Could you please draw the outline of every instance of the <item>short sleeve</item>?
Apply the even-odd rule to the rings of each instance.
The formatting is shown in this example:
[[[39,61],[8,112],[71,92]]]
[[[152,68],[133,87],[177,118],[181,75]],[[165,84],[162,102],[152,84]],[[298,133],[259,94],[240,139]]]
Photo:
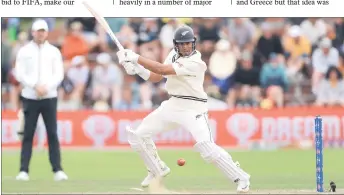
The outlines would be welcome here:
[[[163,65],[164,64],[172,64],[173,62],[173,60],[172,60],[176,53],[174,50],[171,50],[170,52],[164,61]]]

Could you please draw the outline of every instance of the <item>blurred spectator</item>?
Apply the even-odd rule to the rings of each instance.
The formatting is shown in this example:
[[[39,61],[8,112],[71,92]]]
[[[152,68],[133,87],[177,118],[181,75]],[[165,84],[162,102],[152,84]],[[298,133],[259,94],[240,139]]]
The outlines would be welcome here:
[[[341,75],[344,75],[344,55],[342,55],[341,57],[340,55],[339,64],[339,68],[338,66],[339,71],[343,74]]]
[[[273,100],[278,107],[282,107],[284,102],[284,92],[287,91],[289,82],[288,81],[285,66],[285,64],[281,64],[278,60],[278,56],[275,54],[270,54],[270,59],[268,63],[264,64],[260,77],[260,82],[263,89],[264,89],[267,96],[270,100]]]
[[[238,92],[238,95],[236,99],[235,106],[235,107],[240,108],[246,108],[257,107],[258,105],[258,101],[255,101],[251,94],[252,92],[251,90],[250,92],[250,87],[246,85],[243,85]]]
[[[135,33],[138,34],[140,26],[143,21],[143,18],[128,18],[129,22],[130,29],[131,27]],[[138,43],[137,41],[136,45]]]
[[[92,96],[93,98],[93,90],[92,86],[93,82],[93,73],[96,66],[97,68],[97,58],[98,54],[90,54],[87,58],[88,69],[89,69],[87,78],[88,78],[85,85],[85,92],[83,98],[83,105],[85,109],[89,109],[92,108],[94,102]]]
[[[85,56],[89,53],[89,48],[86,41],[82,35],[82,31],[83,27],[81,23],[79,22],[75,22],[71,24],[69,28],[68,34],[65,36],[64,41],[61,47],[62,55],[63,56],[65,60],[70,60],[74,57],[80,55]]]
[[[115,109],[118,110],[124,111],[133,110],[139,110],[140,108],[140,102],[136,100],[133,98],[132,89],[130,85],[124,85],[123,89],[122,90],[122,97],[120,101],[115,105]]]
[[[123,84],[124,82],[126,86],[131,88],[132,93],[132,97],[133,101],[136,101],[140,103],[141,109],[143,109],[145,108],[141,101],[142,101],[140,94],[140,86],[138,82],[136,81],[135,77],[134,77],[130,75],[126,75],[125,74]],[[165,92],[166,94],[166,91]]]
[[[292,59],[296,59],[302,57],[309,56],[311,53],[311,44],[309,40],[303,35],[302,34],[301,28],[298,26],[294,25],[288,29],[288,33],[283,42],[283,43],[287,56]]]
[[[233,86],[233,74],[235,70],[237,62],[237,61],[236,57],[234,53],[231,49],[231,47],[230,43],[226,40],[222,39],[216,45],[216,49],[212,54],[209,61],[209,71],[212,76],[212,81],[218,88],[219,93],[223,95],[226,95]]]
[[[99,28],[97,24],[96,19],[93,17],[90,18],[86,17],[84,18],[72,18],[68,19],[67,24],[67,25],[70,29],[73,23],[80,23],[82,27],[81,35],[82,35],[89,45],[93,48],[98,44],[98,40],[99,38],[97,34],[98,33],[100,32],[98,31],[103,29],[101,28]]]
[[[123,27],[128,25],[128,19],[126,18],[106,18],[106,20],[109,26],[113,32],[119,32]]]
[[[123,73],[121,69],[117,65],[112,62],[111,56],[107,53],[102,53],[97,56],[97,66],[94,68],[92,81],[93,99],[95,103],[101,103],[101,104],[105,103],[113,106],[117,104],[117,103],[121,101],[123,80]]]
[[[289,104],[287,105],[301,105],[305,104],[306,98],[302,91],[303,89],[304,83],[308,81],[310,79],[309,62],[309,58],[307,57],[303,57],[301,58],[290,58],[286,63],[286,72],[289,83],[289,89],[290,94],[289,99]],[[282,59],[279,61],[284,61],[284,57],[279,57]]]
[[[159,61],[160,59],[160,53],[159,44],[160,46],[159,39],[159,34],[160,32],[158,26],[157,19],[155,18],[144,18],[138,30],[138,41],[139,53],[144,53],[147,51],[152,51],[154,55]]]
[[[82,27],[82,29],[80,33],[80,35],[86,42],[91,53],[96,52],[100,52],[105,51],[108,49],[107,40],[107,34],[105,30],[97,23],[95,17],[90,17],[92,18],[71,18],[67,21],[67,25],[69,29],[73,23],[80,23]]]
[[[47,17],[42,19],[45,20],[48,25],[49,32],[53,31],[56,27],[56,18],[51,17]]]
[[[253,59],[252,53],[246,50],[242,54],[242,56],[238,66],[235,73],[235,82],[237,86],[236,87],[239,94],[239,98],[237,101],[236,105],[240,105],[245,107],[250,106],[250,107],[254,106],[258,106],[257,105],[260,100],[261,93],[260,88],[260,69],[257,67],[253,65]]]
[[[169,53],[174,47],[173,41],[174,37],[175,30],[178,28],[179,24],[177,18],[170,18],[170,19],[166,21],[166,23],[161,29],[160,35],[159,36],[162,47],[162,54],[161,59],[165,59]]]
[[[11,60],[11,64],[14,64],[15,63],[15,59],[20,48],[29,42],[29,41],[28,37],[29,38],[28,34],[24,31],[23,31],[18,34],[18,39],[14,44],[12,49]]]
[[[339,41],[342,45],[343,47],[344,45],[344,19],[342,18],[336,18],[335,21],[335,25],[334,23],[335,27],[336,35],[337,36]],[[343,52],[344,54],[344,51]]]
[[[337,49],[340,49],[343,44],[343,40],[341,40],[341,36],[337,34],[336,35],[336,30],[334,25],[327,25],[327,30],[326,37],[330,39],[332,43],[332,46]]]
[[[325,77],[321,82],[319,86],[319,90],[317,96],[316,105],[321,106],[340,106],[344,107],[344,83],[343,76],[338,69],[338,68],[334,67],[330,67],[327,72]]]
[[[247,18],[232,18],[234,19],[230,19],[229,28],[229,39],[231,43],[237,46],[241,49],[243,49],[246,45],[251,44],[253,43],[255,35],[255,25],[252,21]]]
[[[130,49],[134,51],[136,51],[137,50],[136,43],[138,39],[138,37],[136,33],[134,32],[132,28],[131,28],[127,25],[123,25],[118,33],[116,33],[116,36],[124,48]],[[117,48],[113,42],[113,40],[108,40],[108,42],[111,46],[112,45]]]
[[[7,30],[8,24],[7,25],[8,21],[8,18],[4,18],[4,16],[1,20],[1,25],[2,35],[5,33],[7,33],[8,28]]]
[[[218,99],[222,98],[221,97],[221,93],[220,95],[219,88],[213,83],[212,79],[212,75],[211,75],[208,70],[205,74],[204,83],[204,88],[205,92],[209,95],[208,96],[214,97]]]
[[[209,96],[209,109],[228,109],[237,107],[258,106],[268,109],[280,105],[288,106],[293,105],[312,105],[316,99],[312,91],[323,78],[328,68],[334,66],[338,67],[339,71],[344,73],[344,25],[344,20],[339,18],[166,18],[105,18],[123,46],[138,52],[145,57],[162,62],[173,46],[174,29],[179,25],[188,24],[192,26],[198,39],[197,49],[202,52],[202,59],[208,64],[208,71],[205,76],[204,88]],[[119,108],[124,109],[130,107],[123,99],[130,100],[130,93],[121,94],[132,90],[131,99],[141,110],[154,108],[169,98],[164,88],[165,80],[155,84],[135,76],[129,76],[123,72],[123,67],[113,63],[110,55],[114,54],[118,48],[93,17],[89,18],[44,18],[50,21],[49,25],[52,30],[49,37],[49,42],[61,46],[65,65],[65,80],[61,83],[60,96],[60,109],[95,109],[101,111]],[[2,18],[1,22],[2,28],[2,104],[4,109],[16,109],[19,104],[19,92],[21,88],[12,73],[14,58],[17,50],[27,43],[30,30],[26,22],[32,19],[10,18]],[[83,65],[72,63],[72,58],[77,57],[83,61]],[[321,42],[318,49],[318,43],[325,37],[332,46],[326,46],[325,41]],[[275,60],[269,60],[270,55],[275,56]],[[335,59],[337,54],[338,64]],[[263,81],[260,87],[260,80]],[[124,102],[122,107],[120,102]]]
[[[65,74],[64,78],[61,83],[58,92],[58,110],[76,110],[80,109],[80,101],[77,101],[79,100],[75,98],[75,87],[73,83],[66,73],[67,73],[69,69],[65,67],[64,72],[65,70]]]
[[[274,35],[278,37],[284,36],[283,35],[285,31],[285,27],[287,23],[287,21],[286,23],[287,18],[264,18],[264,23],[268,23],[270,27],[270,29],[273,35]]]
[[[16,79],[14,74],[14,70],[15,60],[11,59],[13,51],[13,47],[10,46],[12,46],[8,41],[6,33],[2,33],[1,50],[1,75],[2,91],[2,95],[7,101],[9,101],[4,104],[5,108],[14,110],[19,109],[20,102],[19,101],[21,87],[19,83]]]
[[[3,109],[11,109],[11,103],[13,103],[14,102],[10,100],[10,94],[11,90],[13,87],[8,83],[9,75],[11,71],[11,57],[10,59],[12,49],[10,45],[7,40],[7,34],[3,31],[2,30],[1,37],[1,99],[2,97],[1,105]]]
[[[194,18],[177,18],[178,23],[183,24],[192,25],[192,23],[194,20]]]
[[[305,63],[306,59],[302,57],[298,58],[291,58],[287,61],[286,65],[287,69],[287,73],[288,77],[293,79],[294,78],[300,76],[304,77],[303,76],[303,69],[306,68],[307,64]]]
[[[149,82],[145,82],[142,78],[135,74],[136,80],[139,84],[140,97],[142,106],[145,109],[151,109],[153,105],[152,100],[153,90],[153,86],[157,86],[158,84],[153,85],[153,84]],[[157,56],[155,55],[154,55],[153,51],[149,50],[145,51],[142,52],[141,55],[148,58],[148,59],[157,60]]]
[[[318,43],[322,37],[326,35],[327,29],[326,24],[324,20],[320,18],[308,18],[302,22],[300,26],[305,36],[310,42],[312,44],[313,50],[316,46],[317,48]]]
[[[287,75],[290,81],[293,85],[298,85],[306,79],[309,79],[310,77],[310,73],[309,69],[311,59],[310,58],[308,55],[303,55],[297,58],[290,58],[285,62],[287,66],[286,65],[287,71]],[[285,61],[284,57],[280,56],[281,61]]]
[[[108,23],[112,31],[115,32],[117,38],[124,48],[131,49],[135,51],[136,51],[136,46],[135,44],[137,40],[137,35],[129,25],[129,22],[127,18],[105,18]],[[117,49],[116,45],[110,36],[106,33],[106,42],[112,50],[113,49]]]
[[[88,79],[89,73],[89,68],[85,57],[83,56],[77,56],[73,58],[71,62],[71,67],[68,69],[67,74],[68,77],[71,81],[75,89],[75,95],[79,102],[80,101],[81,101],[83,97],[83,95],[85,91],[85,87]]]
[[[271,53],[284,54],[283,48],[280,37],[277,36],[273,34],[271,24],[264,22],[261,27],[262,31],[262,34],[258,41],[257,46],[257,48],[256,48],[258,52],[263,58],[264,62],[266,62],[268,60],[269,56]]]
[[[75,56],[70,63],[66,63],[64,68],[65,76],[61,84],[59,91],[59,99],[58,110],[77,110],[83,108],[83,100],[90,71],[85,56]]]
[[[220,37],[219,36],[219,29],[217,25],[216,24],[215,19],[211,18],[206,18],[201,26],[200,26],[198,34],[202,55],[204,57],[210,56],[210,55],[214,49],[216,42],[219,41]]]
[[[7,36],[5,32],[2,32],[1,35],[1,82],[2,84],[7,82],[9,72],[12,65],[11,58],[12,49],[11,46],[7,40]]]
[[[17,36],[20,31],[20,24],[21,20],[20,18],[12,17],[13,18],[9,18],[8,17],[6,26],[8,34],[8,39],[9,43],[11,43],[17,40]]]
[[[314,52],[312,56],[313,68],[313,77],[312,79],[313,89],[315,93],[318,84],[320,80],[324,77],[330,66],[333,66],[338,67],[339,63],[339,53],[337,49],[333,47],[332,46],[331,40],[327,38],[323,38],[319,45],[319,47]]]

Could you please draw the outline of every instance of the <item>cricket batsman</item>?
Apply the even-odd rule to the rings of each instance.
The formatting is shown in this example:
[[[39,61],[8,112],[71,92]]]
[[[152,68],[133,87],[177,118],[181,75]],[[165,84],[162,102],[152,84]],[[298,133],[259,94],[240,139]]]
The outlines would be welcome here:
[[[167,78],[166,85],[166,89],[171,98],[165,101],[155,110],[143,119],[143,120],[136,130],[127,127],[128,141],[132,149],[138,152],[148,170],[148,175],[140,185],[146,188],[155,177],[164,177],[170,173],[170,169],[159,157],[155,144],[152,139],[153,135],[166,131],[182,127],[191,133],[196,143],[194,146],[195,150],[199,152],[201,156],[206,162],[214,164],[231,181],[237,184],[237,193],[245,193],[249,191],[250,181],[250,176],[232,161],[232,156],[214,142],[208,122],[208,118],[207,95],[204,91],[203,86],[204,78],[207,66],[201,58],[201,53],[195,49],[196,43],[196,38],[192,29],[188,26],[182,26],[176,30],[173,41],[174,45],[174,49],[170,52],[163,64],[143,57],[128,49],[122,50],[117,53],[120,64],[122,64],[128,74],[137,74],[145,80],[153,82],[159,82],[163,77]]]

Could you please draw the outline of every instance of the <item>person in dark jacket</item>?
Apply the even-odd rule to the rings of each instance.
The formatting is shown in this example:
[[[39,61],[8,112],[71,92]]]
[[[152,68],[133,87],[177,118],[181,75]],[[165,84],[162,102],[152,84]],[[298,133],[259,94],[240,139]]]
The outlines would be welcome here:
[[[270,24],[265,22],[265,23],[262,24],[262,31],[263,31],[262,35],[259,39],[257,45],[257,52],[265,59],[265,63],[269,58],[269,55],[272,53],[279,54],[283,54],[284,52],[283,47],[281,42],[281,38],[273,34],[272,28]]]

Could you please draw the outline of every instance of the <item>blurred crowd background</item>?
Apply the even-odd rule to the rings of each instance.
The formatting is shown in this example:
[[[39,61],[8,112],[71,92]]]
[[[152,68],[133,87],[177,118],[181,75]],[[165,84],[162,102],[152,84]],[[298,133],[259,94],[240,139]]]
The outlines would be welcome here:
[[[129,48],[146,57],[162,62],[173,47],[173,34],[177,27],[184,24],[190,25],[194,30],[197,37],[197,49],[202,53],[202,57],[208,66],[204,86],[206,91],[209,95],[209,109],[214,110],[241,108],[261,108],[268,109],[276,107],[299,106],[344,106],[344,18],[338,18],[107,18],[108,23],[125,48]],[[143,80],[139,77],[127,75],[116,59],[117,48],[107,34],[97,23],[94,18],[43,18],[49,23],[49,42],[60,48],[64,59],[65,77],[59,89],[59,110],[78,110],[82,109],[109,110],[149,110],[158,106],[163,101],[169,98],[164,88],[164,81],[154,84]],[[15,58],[19,48],[31,40],[30,30],[32,22],[36,18],[2,18],[1,25],[2,29],[1,52],[2,109],[18,109],[20,105],[20,86],[13,75],[12,71],[15,64]]]

